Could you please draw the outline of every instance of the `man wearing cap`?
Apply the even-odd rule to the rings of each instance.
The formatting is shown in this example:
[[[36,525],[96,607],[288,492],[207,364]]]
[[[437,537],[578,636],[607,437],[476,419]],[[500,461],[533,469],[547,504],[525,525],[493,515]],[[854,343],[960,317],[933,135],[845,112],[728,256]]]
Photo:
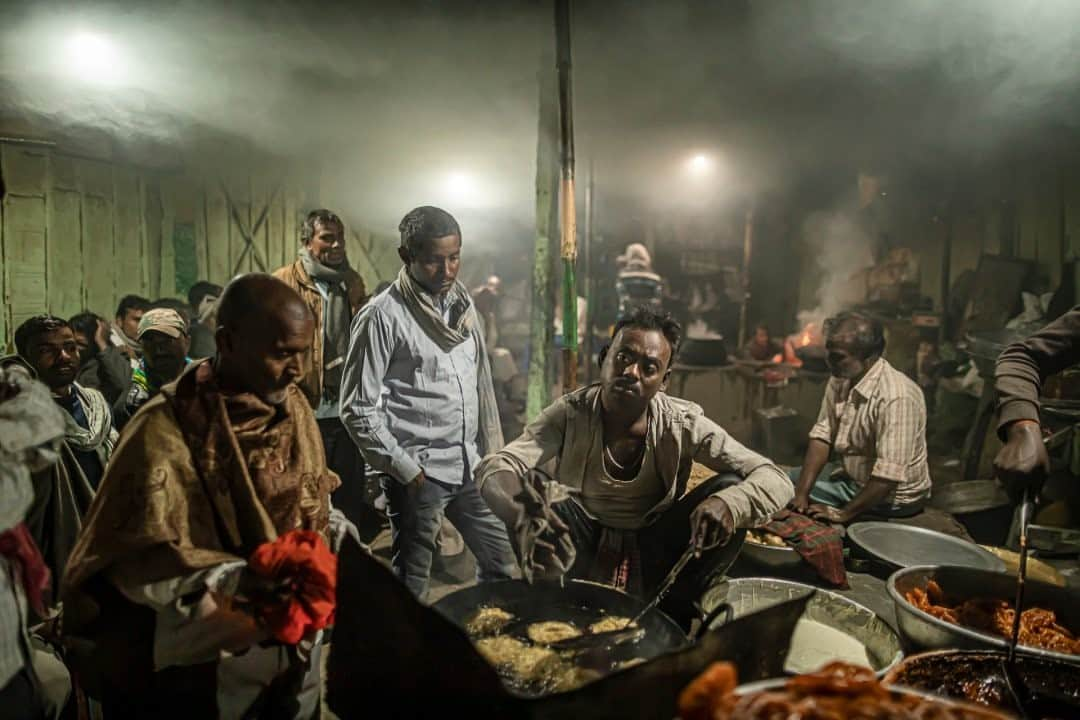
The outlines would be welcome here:
[[[141,406],[158,393],[162,386],[178,378],[190,360],[187,356],[190,340],[186,323],[177,311],[165,308],[154,308],[145,312],[140,319],[137,334],[143,353],[138,365],[132,372],[131,385],[126,394],[119,399],[113,408],[114,425],[119,432]]]

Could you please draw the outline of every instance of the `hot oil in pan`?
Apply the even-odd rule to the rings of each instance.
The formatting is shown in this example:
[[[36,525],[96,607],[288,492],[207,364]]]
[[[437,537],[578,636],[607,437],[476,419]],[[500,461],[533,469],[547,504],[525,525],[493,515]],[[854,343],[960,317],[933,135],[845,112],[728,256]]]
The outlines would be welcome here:
[[[579,606],[569,605],[560,607],[535,608],[536,613],[527,613],[528,620],[518,614],[496,632],[483,636],[475,632],[472,639],[481,653],[495,667],[506,686],[520,695],[536,696],[571,690],[611,672],[644,660],[639,642],[621,647],[597,649],[578,654],[556,652],[544,644],[575,634],[588,634],[592,625],[615,617],[600,610]],[[491,606],[478,610],[478,614],[492,611]],[[613,628],[598,627],[597,631]]]

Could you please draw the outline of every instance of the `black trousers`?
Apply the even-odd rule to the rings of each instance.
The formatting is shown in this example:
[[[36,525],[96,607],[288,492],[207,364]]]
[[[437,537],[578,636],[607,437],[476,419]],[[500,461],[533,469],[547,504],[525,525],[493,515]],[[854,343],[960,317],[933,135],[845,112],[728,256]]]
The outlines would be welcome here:
[[[0,691],[0,720],[38,720],[44,717],[45,710],[38,696],[36,684],[28,671],[24,669],[16,674]]]
[[[341,510],[357,527],[362,541],[369,544],[378,534],[383,524],[382,518],[372,505],[373,496],[365,477],[365,465],[359,450],[339,418],[324,418],[317,420],[326,455],[328,467],[341,478],[341,486],[333,493],[332,500],[335,507]]]
[[[637,543],[642,565],[644,599],[649,599],[688,546],[691,538],[690,515],[700,503],[715,492],[742,481],[738,476],[727,474],[712,477],[675,502],[673,506],[652,524],[637,531]],[[741,545],[741,536],[725,544],[704,552],[701,557],[690,561],[659,606],[686,629],[698,614],[694,606],[713,580],[723,574],[734,560],[737,548]],[[598,521],[590,517],[574,499],[552,505],[553,509],[568,526],[577,553],[575,562],[568,575],[573,578],[587,578],[594,563],[603,528]]]

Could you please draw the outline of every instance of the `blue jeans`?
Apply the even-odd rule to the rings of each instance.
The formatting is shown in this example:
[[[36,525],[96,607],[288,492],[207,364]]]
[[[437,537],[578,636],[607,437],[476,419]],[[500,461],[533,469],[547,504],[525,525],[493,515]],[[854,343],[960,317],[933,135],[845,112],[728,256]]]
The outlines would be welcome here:
[[[433,555],[444,514],[458,530],[477,560],[479,582],[510,579],[517,564],[505,526],[490,510],[470,476],[460,485],[454,485],[427,478],[414,495],[410,495],[406,487],[392,478],[384,476],[379,481],[388,501],[387,512],[392,530],[392,570],[417,598],[424,600],[427,593]]]
[[[830,462],[825,465],[812,486],[810,494],[810,502],[841,508],[847,505],[860,491],[861,487],[842,471],[839,463]],[[916,515],[924,508],[923,502],[908,505],[896,506],[887,503],[876,506],[864,512],[863,515],[872,515],[887,518],[901,518]],[[796,467],[788,471],[788,477],[797,488],[803,468]]]

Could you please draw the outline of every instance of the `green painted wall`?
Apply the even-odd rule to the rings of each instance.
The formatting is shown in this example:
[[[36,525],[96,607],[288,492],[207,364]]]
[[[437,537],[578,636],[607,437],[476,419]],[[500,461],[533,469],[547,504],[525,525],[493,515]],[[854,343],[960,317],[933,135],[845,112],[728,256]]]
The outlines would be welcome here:
[[[0,179],[5,193],[0,208],[0,349],[11,349],[14,329],[26,318],[46,311],[66,318],[86,308],[110,319],[121,296],[134,292],[152,299],[165,296],[183,296],[194,280],[205,279],[222,284],[241,272],[271,271],[296,259],[299,224],[309,204],[314,204],[288,170],[252,166],[249,174],[226,177],[178,170],[151,170],[113,162],[69,155],[46,143],[0,142]],[[348,245],[349,258],[372,290],[383,279],[392,279],[397,272],[396,240],[350,226]]]

